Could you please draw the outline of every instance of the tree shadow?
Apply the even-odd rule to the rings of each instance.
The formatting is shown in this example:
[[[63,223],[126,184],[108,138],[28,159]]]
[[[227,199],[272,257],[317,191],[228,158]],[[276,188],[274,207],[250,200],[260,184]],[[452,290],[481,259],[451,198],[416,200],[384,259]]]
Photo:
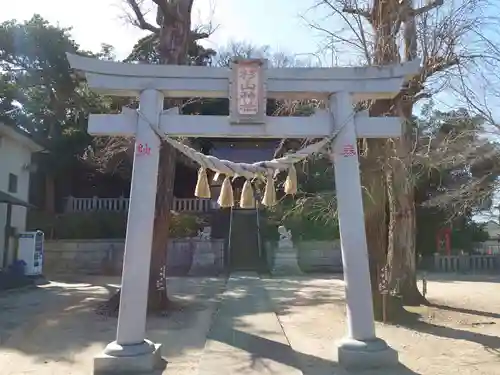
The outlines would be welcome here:
[[[106,344],[114,340],[116,335],[117,318],[113,317],[97,315],[94,309],[119,289],[119,278],[113,277],[69,277],[58,278],[57,282],[44,287],[0,295],[0,348],[16,354],[15,361],[24,361],[24,367],[51,362],[60,362],[69,364],[83,360],[90,365],[93,355],[98,354]],[[181,333],[195,323],[203,311],[207,309],[206,300],[212,296],[203,299],[203,287],[214,284],[214,279],[185,279],[173,278],[172,296],[180,308],[166,316],[156,316],[148,317],[148,327],[154,331],[167,329],[172,333]],[[177,355],[181,354],[185,347],[177,345]],[[212,294],[219,294],[219,289],[213,287]],[[155,331],[150,335],[155,337]],[[186,341],[186,345],[192,344]],[[1,363],[0,368],[5,364]]]
[[[257,371],[261,367],[266,366],[265,361],[270,360],[290,367],[300,371],[304,375],[332,375],[367,374],[376,375],[387,374],[410,375],[418,375],[417,373],[400,364],[392,368],[374,369],[361,371],[357,370],[349,370],[342,368],[337,362],[308,354],[295,351],[288,345],[272,340],[235,329],[231,329],[224,331],[212,332],[208,338],[230,345],[248,353],[251,357],[252,364]],[[240,368],[237,372],[244,372],[246,368]]]
[[[72,363],[73,357],[86,348],[92,345],[104,345],[108,336],[114,331],[115,325],[95,318],[92,309],[97,302],[107,297],[112,286],[102,283],[90,283],[86,280],[79,283],[72,282],[68,283],[59,281],[11,295],[0,296],[0,342],[3,349],[8,349],[12,353],[30,357],[29,361],[33,363],[63,362]]]
[[[263,279],[265,287],[269,294],[274,296],[270,300],[275,305],[276,312],[280,315],[287,315],[295,307],[303,306],[304,307],[318,307],[323,305],[332,304],[342,307],[345,305],[343,275],[333,274],[316,274],[313,276],[307,275],[290,278],[284,277]],[[325,285],[312,285],[311,280],[319,281]],[[279,297],[275,296],[279,293]]]
[[[466,330],[439,325],[423,321],[418,313],[409,312],[405,318],[405,321],[399,321],[398,324],[407,328],[423,333],[447,339],[460,340],[466,341],[480,345],[486,350],[499,356],[500,358],[500,337]]]
[[[279,364],[287,366],[291,374],[297,373],[308,375],[347,375],[354,374],[387,375],[419,375],[401,364],[393,368],[384,368],[361,371],[347,370],[341,367],[337,362],[295,350],[286,335],[286,330],[277,316],[289,313],[293,306],[306,306],[315,307],[325,304],[343,305],[343,283],[339,283],[332,288],[331,280],[342,280],[337,276],[323,276],[318,287],[310,284],[311,277],[298,277],[260,280],[261,286],[251,287],[251,283],[259,281],[250,281],[246,284],[228,286],[223,296],[207,338],[207,343],[200,364],[200,375],[219,369],[221,373],[283,373],[285,369],[273,367]],[[278,289],[283,298],[271,298],[271,294]],[[225,345],[212,344],[213,342]],[[222,366],[226,371],[221,371]]]
[[[429,306],[434,307],[443,310],[460,313],[479,316],[497,319],[500,319],[500,313],[496,313],[492,312],[476,310],[472,309],[463,308],[440,304],[431,302]]]
[[[264,280],[263,286],[269,303],[262,303],[262,296],[256,296],[250,287],[242,287],[232,295],[222,297],[226,280],[215,278],[168,278],[169,293],[179,308],[165,316],[148,317],[148,338],[163,345],[163,356],[168,359],[167,375],[170,369],[175,372],[176,364],[183,361],[185,357],[201,356],[207,342],[207,336],[245,351],[250,355],[254,366],[262,365],[265,359],[285,364],[302,372],[306,375],[351,374],[343,369],[334,361],[295,351],[290,345],[269,339],[274,330],[249,323],[250,316],[265,313],[284,315],[289,313],[294,306],[315,307],[326,305],[344,306],[344,287],[341,275],[314,275],[314,280],[309,276]],[[2,317],[23,310],[31,303],[38,303],[29,315],[35,317],[31,323],[24,322],[21,327],[14,327],[15,335],[1,341],[3,347],[26,355],[30,363],[64,362],[68,364],[85,361],[91,363],[93,353],[97,354],[106,344],[115,338],[117,318],[97,316],[94,311],[95,306],[105,300],[119,287],[117,278],[73,278],[68,279],[74,284],[50,286],[27,292],[22,304],[9,306],[0,295],[0,333],[5,322]],[[392,374],[418,375],[412,371],[402,366],[392,372],[385,369],[379,372],[372,370],[364,373],[373,375]],[[217,311],[216,318],[224,318],[225,334],[209,331],[216,323],[213,318]],[[245,298],[254,299],[254,305],[246,309],[232,308],[241,304]],[[234,310],[224,316],[219,309],[229,300],[228,308]],[[52,306],[43,312],[40,307],[48,304]],[[271,298],[273,291],[280,292]],[[2,316],[2,308],[7,309]]]
[[[443,282],[451,282],[449,283],[458,282],[475,282],[496,283],[500,283],[500,276],[497,270],[497,274],[478,274],[466,273],[468,274],[460,273],[444,273],[430,272],[426,272],[425,275],[426,280],[430,281]],[[425,274],[421,272],[419,274],[419,278],[423,278],[421,277]]]

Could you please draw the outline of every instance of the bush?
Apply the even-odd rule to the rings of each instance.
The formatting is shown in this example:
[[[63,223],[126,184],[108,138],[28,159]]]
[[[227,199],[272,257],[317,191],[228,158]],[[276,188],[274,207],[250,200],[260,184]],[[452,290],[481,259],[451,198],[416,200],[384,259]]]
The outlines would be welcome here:
[[[291,199],[285,200],[271,210],[267,211],[263,221],[262,230],[263,238],[267,241],[275,242],[280,238],[277,229],[279,225],[283,225],[290,230],[294,241],[306,241],[310,240],[325,241],[330,241],[339,239],[340,235],[336,211],[333,208],[329,209],[322,209],[329,206],[330,196],[325,196],[319,198],[311,199],[305,204],[300,204],[300,210],[298,208],[297,202]]]
[[[98,211],[58,214],[50,214],[40,211],[33,210],[29,212],[27,226],[28,230],[40,230],[44,232],[47,239],[120,239],[125,238],[127,219],[127,212]],[[173,213],[170,225],[170,235],[175,238],[195,236],[200,228],[204,225],[205,221],[193,215]]]

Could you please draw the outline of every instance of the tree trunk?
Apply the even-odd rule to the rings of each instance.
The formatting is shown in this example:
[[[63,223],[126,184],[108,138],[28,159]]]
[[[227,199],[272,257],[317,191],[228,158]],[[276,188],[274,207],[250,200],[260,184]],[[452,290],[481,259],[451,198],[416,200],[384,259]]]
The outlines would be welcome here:
[[[388,258],[388,263],[390,267],[390,285],[401,298],[404,304],[413,305],[419,305],[425,302],[416,285],[416,215],[414,193],[414,187],[411,169],[412,164],[411,155],[411,129],[408,129],[408,125],[403,125],[404,133],[400,139],[395,141],[393,147],[393,155],[387,175],[388,179],[390,216]]]
[[[393,142],[393,156],[391,160],[391,167],[388,171],[389,186],[391,223],[389,233],[388,263],[391,271],[390,284],[400,296],[403,303],[407,305],[419,305],[427,302],[417,288],[416,261],[416,215],[413,178],[412,173],[412,143],[413,139],[410,121],[412,114],[413,102],[410,98],[406,100],[399,100],[396,104],[398,113],[403,121],[403,133],[401,137]],[[411,7],[411,1],[402,2],[403,10],[404,32],[403,32],[405,60],[410,61],[417,58],[417,38],[414,14]]]
[[[154,222],[152,252],[150,267],[150,272],[148,302],[148,310],[152,312],[164,311],[169,308],[166,281],[166,273],[167,257],[169,234],[169,229],[173,199],[174,181],[176,162],[176,153],[172,146],[164,142],[161,147],[159,164],[158,189],[156,200],[156,213]]]
[[[381,270],[386,264],[386,259],[389,229],[387,219],[387,207],[388,209],[386,178],[384,173],[386,162],[387,140],[371,140],[365,140],[367,147],[366,160],[362,165],[363,185],[366,191],[365,198],[365,221],[368,247],[371,264],[371,275],[375,318],[379,321],[383,316],[382,296],[379,290],[379,275]],[[397,21],[399,3],[394,0],[375,0],[372,7],[370,21],[375,33],[375,41],[373,61],[374,65],[385,65],[399,62],[399,54],[396,43],[395,25]],[[370,116],[385,116],[390,115],[393,104],[393,100],[375,100],[370,107]]]
[[[378,288],[378,275],[380,268],[385,265],[387,242],[386,209],[386,191],[385,182],[379,165],[377,168],[374,163],[371,163],[371,158],[381,155],[384,145],[379,141],[375,141],[368,145],[370,149],[370,157],[361,161],[362,177],[362,184],[364,188],[363,202],[364,206],[366,236],[369,256],[370,274],[374,310],[376,319],[381,319],[382,315],[382,300]]]
[[[163,142],[160,154],[158,184],[158,190],[156,200],[156,213],[154,223],[154,227],[148,300],[148,311],[163,311],[168,308],[168,298],[166,280],[166,269],[169,234],[170,217],[173,199],[176,159],[176,153],[172,146]],[[170,64],[183,65],[187,63],[188,50],[191,28],[191,12],[193,0],[161,0],[155,1],[158,5],[157,20],[160,26],[159,41],[159,49],[163,64]],[[168,105],[175,106],[179,102],[166,100]]]
[[[176,152],[174,148],[164,141],[160,149],[158,184],[153,232],[153,238],[149,280],[148,299],[148,312],[163,312],[170,307],[166,282],[166,270],[170,220],[173,197],[176,162]],[[191,11],[194,0],[152,0],[157,6],[157,22],[159,26],[159,52],[162,64],[185,65],[188,61],[188,51],[191,29]],[[104,304],[95,309],[98,314],[107,315],[114,315],[118,313],[120,296],[119,291]],[[178,100],[170,100],[166,98],[166,106],[170,107],[183,104]]]

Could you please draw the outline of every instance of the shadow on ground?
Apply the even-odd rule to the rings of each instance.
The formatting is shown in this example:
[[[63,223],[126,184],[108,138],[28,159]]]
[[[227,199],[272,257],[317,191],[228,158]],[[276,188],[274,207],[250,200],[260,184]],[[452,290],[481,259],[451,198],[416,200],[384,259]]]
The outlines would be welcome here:
[[[464,314],[474,315],[482,317],[484,317],[496,319],[500,319],[500,313],[484,311],[465,308],[449,306],[447,305],[437,303],[433,303],[431,302],[430,306],[441,310],[459,313]]]
[[[440,273],[426,272],[425,277],[428,281],[447,282],[453,283],[456,282],[471,282],[496,283],[500,283],[500,275],[496,274],[485,274],[445,273]],[[419,279],[425,274],[422,272],[419,273]]]
[[[245,351],[251,356],[252,362],[256,363],[260,362],[264,359],[268,359],[297,369],[302,371],[303,375],[332,375],[330,374],[338,375],[361,374],[379,375],[388,373],[388,369],[357,371],[349,371],[343,368],[336,362],[311,355],[294,351],[292,358],[289,354],[291,348],[287,345],[239,330],[233,329],[229,331],[232,338],[229,342],[226,337],[215,334],[211,336],[212,339],[238,347],[238,349]],[[399,375],[418,375],[417,373],[409,369],[403,365],[398,366],[390,369],[391,373],[396,373]]]
[[[119,285],[119,278],[99,277],[68,277],[55,280],[46,285],[36,288],[0,293],[0,352],[13,352],[30,358],[36,363],[59,362],[75,362],[81,359],[80,354],[89,350],[94,353],[86,360],[91,361],[93,355],[101,350],[104,346],[115,338],[117,318],[102,316],[95,314],[95,308],[116,291]],[[207,292],[206,287],[212,285],[212,295],[220,292],[217,286],[224,283],[215,283],[213,279],[173,279],[168,282],[172,289],[173,297],[181,308],[166,317],[152,317],[148,319],[148,325],[153,330],[152,334],[157,336],[168,331],[173,335],[194,325],[200,313],[207,309],[207,301],[214,296],[198,296]],[[176,345],[177,353],[168,352],[179,356],[182,352],[182,346]]]
[[[480,345],[487,351],[500,355],[500,337],[458,328],[435,324],[423,320],[421,314],[410,312],[408,312],[404,319],[396,323],[402,326],[412,330],[446,339],[461,340],[466,341]],[[490,315],[488,312],[480,312],[473,310],[454,308],[454,307],[438,305],[434,305],[432,306],[447,311],[456,311],[461,313],[472,314],[481,313]],[[478,326],[491,324],[490,322],[477,323]],[[499,317],[499,314],[490,313],[495,317]]]
[[[176,374],[176,366],[187,368],[198,362],[205,348],[207,338],[228,344],[248,353],[255,365],[265,359],[284,364],[301,371],[305,375],[346,375],[350,374],[391,375],[419,375],[405,366],[389,371],[385,370],[358,372],[347,372],[335,362],[291,349],[287,344],[266,338],[265,330],[251,332],[247,317],[264,312],[277,313],[281,318],[289,315],[295,307],[320,307],[330,305],[340,309],[344,309],[344,289],[341,275],[314,275],[314,284],[310,276],[288,278],[264,279],[265,288],[272,301],[273,309],[263,311],[257,305],[252,309],[241,309],[224,316],[225,333],[209,332],[214,315],[220,305],[219,298],[225,287],[225,279],[209,278],[169,278],[168,284],[169,294],[178,308],[165,316],[152,316],[148,318],[148,338],[163,344],[163,356],[169,361],[166,373]],[[33,363],[62,362],[68,364],[79,362],[91,362],[93,355],[114,338],[116,329],[116,318],[98,316],[94,311],[95,307],[116,291],[118,278],[88,277],[62,280],[34,289],[16,292],[0,293],[0,352],[13,351],[29,357]],[[444,338],[473,342],[498,355],[500,351],[500,338],[483,333],[473,332],[423,321],[421,315],[409,313],[408,317],[400,324],[412,330]],[[438,309],[496,319],[500,319],[500,313],[453,307],[440,303],[433,306]],[[441,281],[467,281],[462,278],[429,274],[427,279]],[[239,292],[224,298],[231,298],[236,305],[249,294],[243,287]],[[475,276],[475,281],[492,282],[489,278]],[[0,362],[0,369],[5,364]],[[198,373],[194,370],[188,374]]]
[[[94,315],[92,310],[95,304],[105,299],[114,287],[105,280],[99,279],[92,282],[85,281],[77,282],[73,279],[69,282],[60,280],[51,282],[33,289],[14,291],[0,294],[0,339],[2,352],[11,352],[30,357],[33,362],[41,363],[56,362],[73,362],[80,352],[91,346],[100,345],[109,340],[115,329],[115,323],[103,321]]]
[[[295,350],[287,337],[282,342],[274,336],[272,330],[266,331],[270,326],[266,321],[261,325],[258,318],[251,318],[268,314],[275,314],[277,306],[280,311],[278,315],[282,317],[290,313],[292,308],[305,306],[316,307],[327,304],[342,305],[344,296],[343,283],[336,283],[332,286],[331,280],[342,280],[342,276],[323,276],[313,284],[308,277],[269,279],[264,280],[265,286],[265,293],[261,294],[257,290],[244,287],[235,288],[230,295],[224,294],[225,303],[218,312],[207,339],[238,349],[250,357],[250,364],[242,362],[241,367],[231,368],[232,373],[249,373],[249,368],[267,374],[274,373],[278,374],[284,373],[268,367],[270,361],[284,365],[299,371],[305,375],[345,375],[354,374],[387,375],[420,375],[403,365],[388,369],[384,369],[360,371],[349,371],[341,367],[337,362]],[[233,352],[217,345],[213,348],[207,347],[209,353],[223,357],[231,356]],[[213,364],[213,360],[206,362],[201,361],[202,367],[208,366],[207,374],[211,374],[210,368]],[[282,333],[286,334],[286,329],[280,321]],[[263,302],[273,294],[271,303]],[[279,294],[282,298],[275,298]],[[258,292],[253,294],[249,291]],[[274,337],[270,339],[265,336]]]
[[[311,307],[332,304],[332,303],[343,307],[345,303],[344,298],[344,293],[343,274],[337,274],[329,275],[323,274],[314,274],[314,279],[310,276],[306,276],[289,278],[284,277],[271,279],[271,278],[265,279],[266,288],[270,295],[273,295],[273,303],[280,315],[287,315],[292,308],[300,306],[307,306]],[[333,289],[331,286],[331,280],[340,281]],[[312,284],[311,280],[320,280],[320,288],[316,282]],[[321,287],[322,282],[325,286]]]

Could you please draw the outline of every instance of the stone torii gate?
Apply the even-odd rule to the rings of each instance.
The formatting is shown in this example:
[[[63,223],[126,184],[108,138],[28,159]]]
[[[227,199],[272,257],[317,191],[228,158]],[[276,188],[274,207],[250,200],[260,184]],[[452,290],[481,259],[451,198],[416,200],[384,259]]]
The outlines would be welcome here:
[[[361,100],[392,98],[399,92],[405,81],[419,70],[419,62],[383,67],[328,68],[301,68],[267,69],[265,61],[259,60],[234,61],[230,69],[210,67],[130,64],[105,61],[68,54],[68,59],[72,68],[84,72],[90,89],[105,95],[139,97],[141,114],[128,108],[118,115],[90,115],[88,130],[91,135],[135,137],[135,149],[123,268],[121,297],[116,340],[107,346],[104,353],[94,359],[94,373],[109,371],[151,370],[160,357],[160,348],[146,339],[145,334],[148,286],[160,145],[161,141],[156,133],[177,137],[322,138],[340,130],[333,142],[333,155],[346,293],[348,330],[346,337],[338,346],[339,363],[348,367],[352,365],[371,367],[397,363],[397,353],[375,334],[374,319],[356,138],[388,138],[401,136],[401,123],[399,118],[371,118],[364,112],[353,114],[353,104]],[[180,115],[177,109],[163,110],[164,97],[177,98],[195,97],[214,98],[230,97],[230,116],[204,116]],[[287,99],[316,98],[330,103],[328,111],[318,111],[310,117],[266,117],[266,98]]]

